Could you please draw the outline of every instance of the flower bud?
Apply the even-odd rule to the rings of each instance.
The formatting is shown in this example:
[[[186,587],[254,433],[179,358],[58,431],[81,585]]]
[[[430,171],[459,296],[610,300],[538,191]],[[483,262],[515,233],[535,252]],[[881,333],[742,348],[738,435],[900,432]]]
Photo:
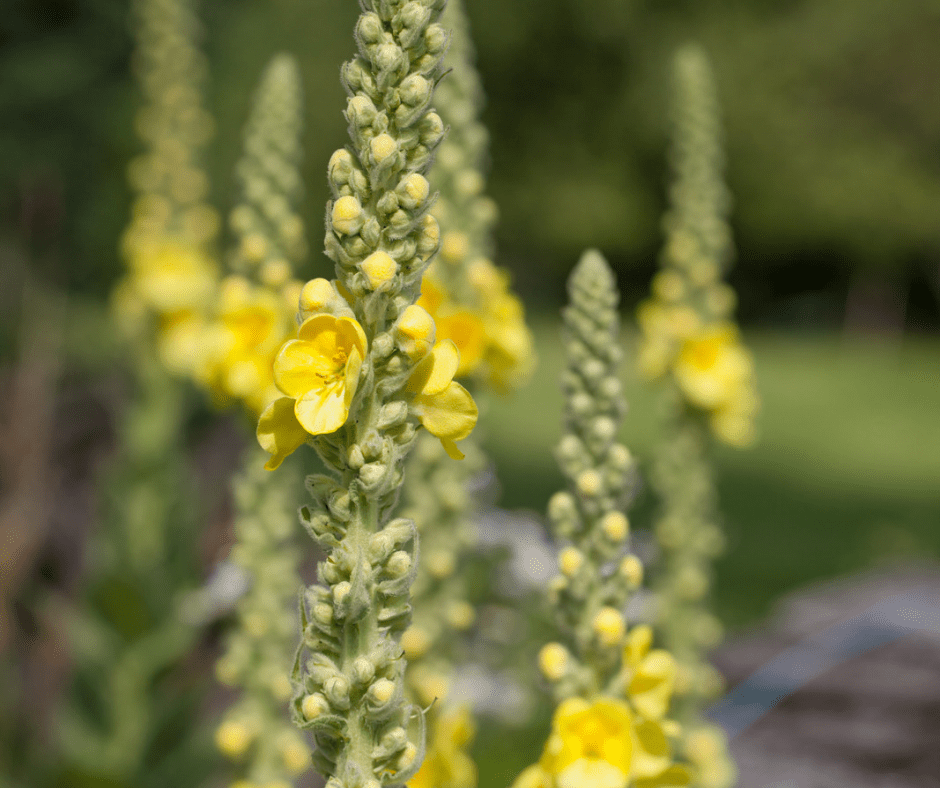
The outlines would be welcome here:
[[[356,26],[356,35],[361,42],[367,46],[379,44],[383,40],[384,32],[383,24],[381,19],[377,14],[370,12],[366,12],[361,15]]]
[[[372,684],[367,693],[369,698],[374,704],[382,706],[388,704],[394,696],[396,688],[393,682],[385,678],[381,678]]]
[[[370,142],[370,149],[373,160],[377,163],[381,163],[394,154],[398,149],[398,145],[394,138],[386,133],[382,133],[373,138]]]
[[[434,320],[431,316],[423,307],[416,305],[410,305],[403,312],[395,328],[395,335],[399,345],[404,353],[413,361],[422,358],[428,354],[433,346],[436,332]]]
[[[565,548],[559,553],[558,562],[559,568],[563,575],[570,578],[574,576],[582,566],[584,562],[584,554],[575,547],[570,546]]]
[[[389,558],[385,567],[386,571],[393,577],[402,577],[410,570],[412,563],[411,556],[405,551],[400,550],[393,553]]]
[[[375,50],[372,59],[374,66],[380,71],[393,71],[401,68],[404,62],[404,53],[399,46],[390,42],[379,45]]]
[[[448,36],[446,31],[442,25],[436,23],[428,26],[425,32],[425,44],[429,52],[436,55],[443,52],[447,44]]]
[[[254,737],[248,727],[243,723],[233,720],[225,720],[216,731],[215,741],[219,750],[230,758],[238,758],[246,752]]]
[[[398,189],[402,202],[406,207],[412,210],[425,202],[429,196],[430,188],[428,181],[424,176],[418,173],[412,173],[402,179]]]
[[[337,298],[337,294],[332,283],[323,278],[317,278],[307,282],[301,291],[299,302],[299,310],[305,317],[314,314],[326,311],[331,303]]]
[[[619,511],[614,511],[606,514],[601,521],[601,528],[605,536],[610,540],[614,542],[620,542],[625,539],[629,531],[629,523],[627,517]]]
[[[371,289],[375,290],[393,279],[398,272],[398,264],[385,251],[378,250],[365,259],[360,266],[368,281]]]
[[[417,253],[425,260],[436,251],[440,243],[440,231],[438,223],[436,219],[428,214],[422,218],[420,235],[417,240]]]
[[[377,111],[375,106],[371,100],[366,96],[359,94],[349,98],[347,104],[346,115],[352,125],[361,128],[366,128],[371,126],[375,120],[377,115]]]
[[[339,710],[347,710],[350,706],[350,700],[349,695],[350,689],[348,680],[343,675],[332,677],[325,682],[323,692],[332,707]]]
[[[568,669],[569,657],[568,651],[561,644],[555,642],[544,645],[538,654],[538,662],[539,668],[545,678],[551,681],[557,681],[564,677]]]
[[[402,81],[399,89],[402,102],[413,107],[424,105],[430,98],[432,89],[431,83],[424,77],[419,74],[411,74]]]
[[[594,470],[589,469],[584,471],[577,477],[576,484],[578,491],[585,496],[592,496],[596,495],[601,491],[602,483],[601,476]]]
[[[328,177],[333,184],[338,187],[348,183],[350,175],[354,168],[354,162],[350,153],[345,149],[338,149],[331,156],[328,166]]]
[[[592,626],[601,644],[608,647],[619,645],[622,641],[625,633],[625,622],[622,614],[617,610],[608,606],[601,608],[595,617]]]
[[[362,685],[369,684],[373,679],[375,675],[375,666],[371,660],[365,657],[361,656],[356,658],[353,663],[351,672],[353,680],[356,684]]]
[[[379,414],[378,425],[379,429],[387,429],[401,423],[407,418],[408,412],[408,407],[406,403],[400,400],[396,400],[383,406]]]
[[[330,711],[330,706],[325,697],[319,693],[305,695],[301,703],[301,712],[304,718],[309,721],[315,719],[324,714]]]
[[[619,574],[627,580],[628,586],[632,591],[639,588],[643,581],[643,576],[644,572],[642,563],[638,557],[634,555],[628,555],[623,558],[618,568]]]
[[[347,581],[343,581],[336,584],[332,589],[333,598],[336,605],[341,605],[348,596],[351,590],[351,584]]]
[[[333,205],[331,213],[331,220],[334,230],[345,235],[355,235],[361,228],[364,221],[362,206],[356,197],[348,195],[339,198]]]

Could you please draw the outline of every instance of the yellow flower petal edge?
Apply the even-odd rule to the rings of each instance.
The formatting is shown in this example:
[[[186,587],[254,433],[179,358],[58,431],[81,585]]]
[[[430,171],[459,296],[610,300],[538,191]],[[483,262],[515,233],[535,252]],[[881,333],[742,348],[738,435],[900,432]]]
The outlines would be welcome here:
[[[270,403],[261,414],[257,429],[257,437],[261,447],[273,455],[264,466],[269,470],[274,470],[282,463],[284,459],[305,443],[309,435],[297,420],[294,411],[294,401],[288,397],[282,397]]]
[[[453,380],[460,363],[460,356],[458,348],[452,340],[446,339],[437,343],[430,352],[416,367],[409,378],[405,388],[408,392],[429,395],[439,394],[444,391]]]
[[[478,416],[478,407],[469,392],[459,383],[453,381],[442,391],[435,394],[417,394],[411,406],[424,427],[432,434],[440,439],[449,456],[455,459],[462,459],[463,455],[453,443],[467,437],[475,426]]]

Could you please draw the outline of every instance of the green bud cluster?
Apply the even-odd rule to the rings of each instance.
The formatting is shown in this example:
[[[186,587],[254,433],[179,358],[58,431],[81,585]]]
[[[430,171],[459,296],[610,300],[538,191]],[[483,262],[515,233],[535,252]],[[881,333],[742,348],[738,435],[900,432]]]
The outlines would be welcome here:
[[[133,57],[133,67],[144,98],[144,105],[137,114],[136,130],[149,149],[131,163],[129,173],[132,186],[148,198],[138,205],[134,223],[128,231],[173,235],[200,243],[211,239],[218,230],[218,219],[214,211],[204,202],[209,192],[209,181],[201,163],[200,152],[214,134],[214,122],[202,105],[200,87],[207,77],[207,61],[195,44],[199,33],[199,25],[190,0],[137,0],[133,5],[137,43]]]
[[[229,223],[239,241],[228,260],[231,270],[244,274],[255,273],[265,285],[281,286],[297,268],[307,252],[303,223],[296,209],[303,195],[303,183],[300,175],[302,114],[302,89],[298,65],[289,54],[279,54],[272,59],[263,73],[244,134],[244,152],[237,166],[236,175],[240,196],[239,203],[230,214]]]
[[[658,628],[664,644],[676,658],[679,671],[676,706],[681,721],[688,721],[701,714],[704,703],[721,690],[721,679],[704,655],[722,639],[722,626],[710,610],[709,599],[713,577],[712,562],[724,551],[725,537],[719,524],[716,486],[708,454],[709,440],[705,426],[690,419],[676,419],[672,423],[654,458],[650,482],[661,502],[662,509],[655,523],[655,536],[660,549],[660,558],[653,586],[658,606]]]
[[[300,477],[293,463],[278,475],[264,471],[259,449],[253,450],[233,484],[235,512],[234,527],[236,542],[231,560],[244,571],[250,586],[237,605],[237,624],[229,634],[224,654],[216,664],[216,674],[224,684],[241,689],[241,694],[227,712],[216,733],[217,744],[224,753],[237,761],[243,785],[266,786],[280,781],[289,782],[311,765],[309,749],[288,717],[288,704],[292,695],[290,654],[296,649],[298,624],[295,602],[300,582],[298,571],[300,552],[296,537],[296,494]]]
[[[618,343],[619,319],[617,308],[619,296],[613,273],[600,253],[591,249],[584,254],[569,278],[569,306],[564,310],[566,369],[561,379],[566,403],[563,433],[555,453],[558,463],[568,482],[568,490],[554,495],[547,510],[557,539],[568,544],[559,553],[559,573],[550,586],[560,629],[569,640],[574,657],[551,678],[558,697],[577,695],[589,697],[604,687],[619,671],[625,624],[622,611],[639,581],[640,565],[635,556],[625,555],[630,530],[624,512],[633,462],[630,451],[616,439],[626,407],[617,371],[623,355]]]
[[[434,165],[435,184],[441,193],[431,212],[440,223],[442,234],[441,264],[437,264],[435,274],[454,302],[473,306],[479,297],[468,280],[468,264],[479,258],[490,258],[493,252],[493,232],[498,213],[495,201],[485,193],[485,172],[490,134],[479,118],[484,99],[482,84],[474,64],[475,54],[465,11],[460,0],[450,0],[442,20],[453,32],[445,63],[450,69],[436,92],[436,104],[448,131],[447,139],[439,146]]]
[[[328,780],[328,788],[374,788],[403,785],[419,768],[424,750],[424,716],[404,698],[404,662],[399,641],[411,618],[410,589],[417,568],[417,534],[413,521],[391,517],[404,476],[403,463],[417,433],[404,390],[417,362],[399,347],[394,325],[419,295],[422,274],[439,245],[438,223],[427,213],[433,200],[425,174],[444,135],[444,124],[430,105],[434,88],[441,75],[448,35],[438,21],[444,0],[370,0],[356,25],[357,56],[342,67],[342,78],[349,94],[346,110],[351,146],[332,155],[327,172],[333,196],[327,207],[325,251],[336,264],[338,283],[367,339],[367,351],[346,422],[336,431],[310,440],[333,475],[310,476],[306,484],[314,501],[301,509],[302,523],[328,555],[318,568],[319,584],[305,590],[302,608],[303,646],[294,669],[296,691],[292,706],[295,722],[315,735],[314,765]]]
[[[732,262],[734,249],[727,217],[731,203],[731,196],[721,176],[724,165],[721,122],[717,95],[709,62],[704,52],[697,47],[689,46],[676,53],[673,85],[672,120],[675,131],[669,154],[670,166],[676,176],[669,190],[670,210],[665,220],[665,227],[670,239],[663,252],[663,267],[678,267],[683,273],[689,290],[683,301],[693,307],[705,323],[717,322],[731,316],[735,303],[733,295],[717,287],[721,276]]]
[[[668,421],[653,460],[651,483],[661,506],[653,531],[659,548],[658,570],[653,582],[657,609],[657,634],[678,662],[673,713],[682,726],[685,749],[691,753],[702,734],[704,705],[720,691],[723,679],[707,660],[707,653],[722,640],[722,628],[710,605],[714,559],[724,551],[725,538],[720,523],[716,485],[709,454],[712,437],[740,447],[752,442],[758,400],[753,389],[751,357],[740,343],[732,318],[736,295],[721,279],[734,254],[727,216],[731,200],[722,178],[723,156],[717,96],[708,59],[702,50],[689,46],[677,52],[674,67],[671,207],[665,222],[667,241],[661,256],[662,271],[655,277],[648,315],[662,309],[662,317],[646,321],[640,353],[641,365],[655,372],[670,371],[662,395]],[[736,775],[722,736],[714,736],[715,763],[723,765],[705,782],[704,773],[695,777],[693,784],[720,788],[733,784]],[[722,391],[722,397],[709,396],[709,391]]]
[[[359,55],[344,65],[341,76],[349,94],[346,115],[352,147],[336,151],[329,163],[328,177],[334,198],[327,206],[326,254],[336,263],[337,277],[362,308],[355,311],[363,327],[380,329],[395,322],[403,310],[418,298],[422,273],[439,246],[439,227],[428,213],[433,201],[425,174],[446,130],[440,116],[430,107],[433,91],[442,73],[442,61],[449,37],[437,20],[445,0],[374,0],[355,26]]]

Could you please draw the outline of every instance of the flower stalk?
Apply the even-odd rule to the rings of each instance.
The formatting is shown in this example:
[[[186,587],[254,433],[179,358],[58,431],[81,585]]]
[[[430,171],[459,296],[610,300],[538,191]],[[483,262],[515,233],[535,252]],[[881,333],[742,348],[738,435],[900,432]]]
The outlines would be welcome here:
[[[624,613],[629,599],[642,582],[643,564],[629,549],[629,522],[624,512],[633,462],[629,451],[617,438],[626,406],[618,373],[622,352],[617,341],[619,296],[612,271],[598,251],[586,251],[569,278],[570,305],[564,310],[566,366],[562,381],[565,398],[565,422],[556,455],[569,489],[553,495],[548,507],[555,537],[563,544],[558,556],[559,573],[550,585],[550,600],[555,611],[559,640],[545,645],[539,653],[539,666],[557,701],[551,733],[539,762],[520,773],[513,788],[583,788],[676,786],[688,784],[688,769],[675,763],[671,750],[679,727],[667,718],[675,674],[675,660],[667,651],[652,648],[652,632],[645,624],[628,628]]]
[[[689,46],[677,52],[674,68],[674,137],[671,157],[674,175],[661,268],[653,282],[653,294],[637,311],[642,333],[639,357],[640,373],[660,383],[667,419],[650,478],[662,506],[654,530],[660,554],[659,569],[654,584],[658,604],[657,631],[678,661],[676,712],[684,727],[683,747],[694,767],[693,784],[705,788],[723,788],[734,783],[735,773],[722,732],[702,720],[704,705],[721,689],[721,677],[708,661],[706,653],[720,642],[723,628],[709,607],[713,561],[725,549],[710,451],[713,439],[740,448],[754,443],[758,401],[753,382],[753,361],[740,339],[733,317],[735,294],[722,280],[734,254],[727,219],[730,199],[722,178],[723,158],[716,92],[708,58],[699,48]]]
[[[453,380],[460,354],[452,341],[435,342],[435,323],[427,311],[416,305],[422,275],[441,241],[438,223],[428,212],[433,199],[425,175],[445,131],[440,117],[430,106],[449,36],[438,22],[443,1],[408,2],[376,0],[366,4],[355,29],[359,54],[342,68],[351,145],[334,153],[327,170],[333,197],[327,207],[326,254],[335,262],[336,280],[313,279],[301,291],[297,339],[285,342],[274,361],[274,380],[283,396],[267,406],[258,423],[259,443],[271,454],[268,469],[305,444],[313,445],[330,472],[306,479],[312,502],[301,508],[302,523],[328,555],[318,568],[319,583],[305,590],[302,608],[303,646],[294,668],[295,696],[291,705],[296,723],[314,733],[314,763],[331,788],[373,788],[403,785],[418,770],[424,746],[423,715],[405,699],[400,639],[412,615],[409,594],[417,561],[417,535],[412,521],[392,517],[404,475],[404,461],[421,426],[438,438],[451,457],[462,457],[456,442],[468,436],[476,421],[477,408],[467,390]]]

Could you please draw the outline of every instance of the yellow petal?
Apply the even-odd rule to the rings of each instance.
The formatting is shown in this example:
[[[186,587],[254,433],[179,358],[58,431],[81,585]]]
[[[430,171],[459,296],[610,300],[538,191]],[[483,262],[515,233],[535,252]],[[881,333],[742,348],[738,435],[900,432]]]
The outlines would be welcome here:
[[[261,447],[273,455],[265,465],[266,469],[273,470],[279,466],[283,460],[305,442],[309,435],[294,415],[294,401],[287,396],[271,402],[261,414],[257,428],[257,437]]]
[[[676,671],[676,664],[672,655],[660,648],[652,651],[643,659],[630,682],[628,692],[631,702],[640,714],[650,719],[661,719],[667,712],[675,681]]]
[[[345,401],[346,386],[340,381],[327,386],[310,392],[301,398],[295,401],[294,412],[297,420],[310,435],[328,434],[334,432],[345,423],[348,413],[348,408]]]
[[[558,788],[627,788],[628,775],[613,765],[603,760],[588,758],[580,758],[560,772],[557,777]]]
[[[358,350],[361,360],[366,356],[367,339],[364,331],[359,323],[355,319],[347,317],[341,317],[337,319],[337,330],[342,340],[342,344],[348,355],[351,355],[352,348],[354,347]]]
[[[452,381],[459,365],[459,351],[452,340],[443,340],[435,345],[431,352],[416,367],[409,379],[406,386],[407,391],[424,395],[434,395],[444,392]]]
[[[429,432],[437,437],[455,441],[465,438],[469,435],[476,423],[478,415],[478,408],[472,397],[464,387],[452,381],[442,392],[432,395],[419,394],[414,398],[413,405],[414,410],[422,424]]]
[[[450,458],[456,460],[462,460],[466,457],[461,450],[457,447],[455,442],[446,438],[441,438],[441,443],[445,451]]]
[[[662,774],[671,764],[668,741],[659,723],[649,721],[635,723],[633,730],[634,747],[632,760],[631,773],[635,778],[651,778]]]
[[[647,625],[637,625],[628,633],[626,645],[623,654],[623,659],[624,663],[632,667],[636,667],[647,653],[651,647],[653,636],[652,629]]]
[[[344,408],[348,411],[354,395],[357,389],[362,362],[362,358],[358,349],[354,346],[347,361],[344,379]]]
[[[324,378],[334,376],[337,364],[332,360],[336,352],[335,347],[332,353],[326,354],[314,342],[301,340],[291,340],[283,345],[274,361],[273,369],[276,384],[280,391],[291,398],[299,398],[312,391],[321,389],[324,384]]]
[[[483,322],[478,317],[467,311],[460,311],[447,316],[437,318],[437,328],[438,336],[442,339],[450,339],[454,341],[459,351],[459,366],[454,377],[462,377],[473,371],[482,359],[485,345],[485,334]]]

